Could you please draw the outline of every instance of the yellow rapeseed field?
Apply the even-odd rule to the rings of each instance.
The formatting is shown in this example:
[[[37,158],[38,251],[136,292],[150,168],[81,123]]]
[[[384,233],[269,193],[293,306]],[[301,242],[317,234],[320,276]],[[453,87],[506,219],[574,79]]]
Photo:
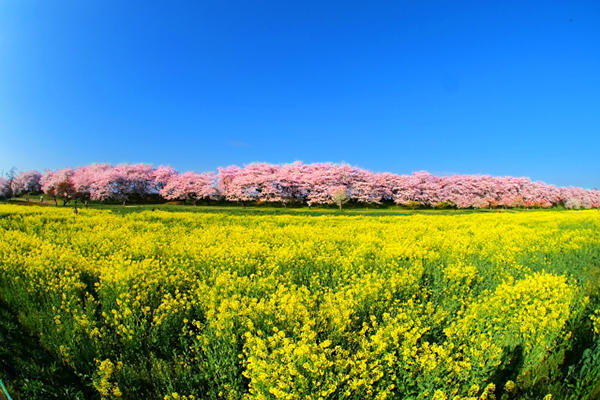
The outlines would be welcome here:
[[[89,376],[101,399],[426,399],[559,398],[566,395],[593,396],[597,388],[592,367],[600,368],[598,361],[584,372],[574,357],[599,340],[600,316],[597,303],[600,256],[600,212],[594,211],[496,213],[384,216],[239,215],[150,211],[121,215],[109,211],[81,210],[78,215],[61,208],[23,208],[0,205],[0,291],[3,301],[20,313],[23,324],[39,335],[42,345],[83,376]]]

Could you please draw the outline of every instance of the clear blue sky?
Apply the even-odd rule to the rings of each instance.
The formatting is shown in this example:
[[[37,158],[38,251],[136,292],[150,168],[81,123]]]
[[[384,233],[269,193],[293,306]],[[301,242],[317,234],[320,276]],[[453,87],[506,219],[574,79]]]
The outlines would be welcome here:
[[[97,162],[141,162],[172,165],[178,170],[208,171],[223,166],[261,161],[272,163],[342,161],[378,172],[410,173],[422,169],[437,174],[464,173],[523,176],[561,186],[600,187],[600,1],[588,1],[242,1],[42,1],[0,0],[0,171],[15,166],[20,170],[71,167]]]

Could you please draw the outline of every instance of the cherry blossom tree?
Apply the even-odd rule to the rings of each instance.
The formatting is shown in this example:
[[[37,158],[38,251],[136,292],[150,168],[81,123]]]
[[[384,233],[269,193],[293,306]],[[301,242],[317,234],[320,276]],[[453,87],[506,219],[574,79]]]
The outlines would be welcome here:
[[[564,207],[568,209],[575,210],[582,208],[582,204],[578,197],[573,196],[568,198],[567,198],[564,203]]]
[[[248,181],[248,176],[243,169],[237,166],[231,166],[218,169],[218,189],[227,201],[239,201],[244,202],[256,200],[257,196],[254,184]]]
[[[357,168],[344,163],[340,164],[326,163],[316,163],[311,165],[306,170],[305,187],[307,191],[307,199],[310,204],[330,204],[334,203],[332,196],[339,188],[346,188],[351,197],[353,185],[356,180],[358,172]]]
[[[155,192],[153,175],[154,169],[152,165],[143,163],[135,164],[121,163],[112,168],[100,171],[94,182],[94,189],[91,193],[92,199],[99,200],[103,200],[112,199],[118,201],[122,201],[123,205],[133,196],[145,197],[147,195]]]
[[[171,175],[166,184],[160,191],[161,196],[167,200],[191,200],[196,207],[198,200],[212,198],[216,194],[215,179],[215,174],[211,172],[207,173],[186,172],[186,173],[175,175]]]
[[[157,191],[161,191],[167,184],[169,180],[173,177],[178,175],[177,171],[173,167],[169,166],[162,166],[162,165],[153,171],[152,175],[154,180],[154,185]]]
[[[0,197],[4,198],[5,200],[9,199],[11,194],[10,185],[7,179],[3,177],[0,176]]]
[[[248,193],[254,193],[255,198],[262,202],[283,202],[284,198],[282,188],[278,182],[280,166],[266,163],[251,163],[244,168],[243,172],[238,175],[238,179],[241,185],[246,187]]]
[[[275,182],[279,195],[284,206],[291,202],[297,201],[304,202],[308,197],[310,190],[309,182],[305,179],[308,175],[309,166],[305,165],[300,161],[296,161],[292,163],[281,165],[278,170]]]
[[[352,174],[352,178],[350,190],[349,190],[352,200],[358,203],[371,204],[379,204],[383,201],[385,194],[376,178],[376,175],[369,171],[359,168],[354,168]]]
[[[400,179],[399,175],[394,174],[386,172],[384,173],[380,173],[374,174],[373,178],[373,188],[376,193],[381,197],[382,201],[392,201],[396,202],[396,198],[399,196],[400,184]]]
[[[299,183],[293,181],[293,176],[287,174],[292,173],[291,169],[286,170],[282,175],[280,166],[266,163],[251,163],[242,168],[236,166],[232,166],[225,168],[219,168],[218,180],[219,182],[218,187],[225,199],[232,201],[239,201],[243,203],[250,201],[279,202],[286,204],[292,197],[295,191],[299,189],[295,186]]]
[[[525,206],[525,202],[523,196],[519,195],[518,195],[516,196],[515,196],[511,199],[510,206],[514,208],[520,207],[524,207]]]
[[[420,171],[422,172],[416,172],[412,175],[401,175],[397,177],[394,182],[395,186],[392,190],[396,193],[394,199],[397,204],[405,205],[410,202],[416,202],[420,204],[424,197],[423,194],[423,186],[427,186],[427,180],[430,178],[426,172]]]
[[[13,182],[14,192],[16,194],[23,192],[27,193],[32,192],[38,192],[41,190],[40,181],[41,177],[41,173],[34,170],[19,173]]]
[[[99,190],[102,183],[102,178],[104,175],[109,173],[112,168],[111,164],[107,163],[94,163],[81,167],[75,168],[72,178],[75,191],[75,196],[83,200],[94,198],[97,191]]]
[[[304,180],[304,186],[307,192],[307,201],[309,205],[316,204],[330,204],[333,202],[331,198],[332,191],[331,188],[335,186],[340,186],[340,184],[336,178],[333,163],[316,163],[308,166]]]
[[[472,199],[471,203],[471,207],[479,209],[483,208],[487,208],[489,206],[489,202],[483,198],[479,197],[480,196],[476,196]]]
[[[340,211],[342,210],[342,205],[349,201],[348,190],[348,189],[344,187],[341,187],[334,190],[332,195],[331,196],[334,203],[338,206]]]
[[[58,198],[63,198],[63,206],[69,202],[75,193],[75,190],[72,179],[74,172],[72,168],[65,168],[57,171],[46,170],[40,180],[41,190],[47,195],[52,197],[56,205],[58,205]]]

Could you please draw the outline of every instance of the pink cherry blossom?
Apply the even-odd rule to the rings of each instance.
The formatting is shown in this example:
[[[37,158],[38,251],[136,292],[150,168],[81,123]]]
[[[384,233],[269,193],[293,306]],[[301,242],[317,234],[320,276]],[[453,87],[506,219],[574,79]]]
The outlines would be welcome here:
[[[42,176],[40,172],[33,170],[28,171],[19,173],[13,182],[13,190],[14,194],[18,194],[22,192],[39,192],[41,189],[40,182],[41,176]]]
[[[215,174],[211,172],[207,173],[186,172],[182,174],[171,175],[166,184],[160,191],[161,196],[168,200],[190,200],[196,205],[199,200],[213,198],[216,193]]]
[[[287,204],[293,202],[305,202],[309,204],[332,204],[334,194],[343,190],[349,200],[354,202],[375,204],[392,201],[398,204],[416,204],[431,207],[444,203],[460,208],[509,207],[550,207],[554,205],[563,205],[568,208],[600,208],[600,191],[578,188],[560,188],[540,182],[532,182],[529,178],[507,177],[495,177],[487,175],[466,175],[436,176],[424,171],[415,172],[410,175],[400,175],[389,173],[376,173],[345,163],[319,163],[307,164],[297,161],[289,164],[252,163],[243,167],[233,166],[218,169],[218,174],[188,172],[179,175],[172,167],[162,166],[155,169],[149,164],[120,164],[113,167],[109,164],[92,164],[72,170],[48,171],[42,176],[40,183],[45,193],[54,193],[58,183],[62,185],[57,196],[68,195],[101,200],[112,199],[125,202],[132,196],[144,197],[149,194],[158,193],[166,199],[178,199],[196,202],[201,199],[221,197],[228,201],[245,202],[254,201]],[[35,182],[33,174],[27,182]],[[20,183],[16,187],[25,185]]]

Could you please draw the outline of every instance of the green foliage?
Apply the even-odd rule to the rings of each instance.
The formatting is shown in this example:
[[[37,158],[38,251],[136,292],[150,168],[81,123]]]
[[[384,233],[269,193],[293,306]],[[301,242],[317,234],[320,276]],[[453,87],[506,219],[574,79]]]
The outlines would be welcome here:
[[[412,200],[405,203],[405,206],[413,210],[418,209],[420,205],[421,204],[417,201]]]
[[[452,204],[448,202],[440,202],[436,203],[434,208],[441,210],[447,209],[452,207]]]
[[[0,300],[0,377],[6,385],[10,395],[15,400],[27,399],[32,400],[62,399],[71,400],[96,399],[97,395],[91,387],[91,382],[83,377],[79,377],[67,366],[57,359],[40,345],[38,338],[26,331],[16,315],[10,310],[4,301]],[[0,393],[0,399],[4,398]]]

